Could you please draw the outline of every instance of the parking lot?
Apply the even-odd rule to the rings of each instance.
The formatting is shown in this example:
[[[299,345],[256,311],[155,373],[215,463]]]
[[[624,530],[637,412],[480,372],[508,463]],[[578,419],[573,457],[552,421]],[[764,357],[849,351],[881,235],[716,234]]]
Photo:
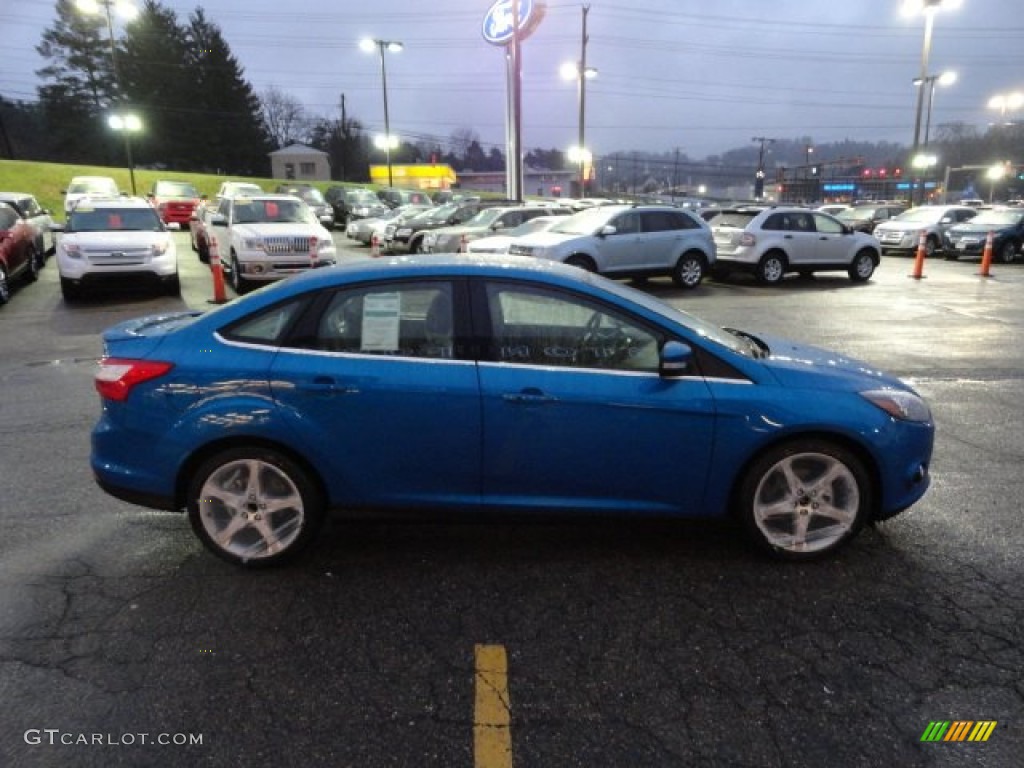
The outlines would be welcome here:
[[[891,521],[869,529],[837,556],[807,565],[778,564],[751,551],[729,526],[659,521],[552,521],[479,525],[335,523],[307,556],[288,568],[246,573],[202,551],[183,516],[152,513],[112,499],[97,488],[88,470],[89,432],[100,408],[91,380],[102,328],[140,314],[210,306],[213,282],[179,233],[182,298],[118,294],[65,306],[53,262],[0,311],[0,453],[2,457],[0,567],[0,766],[265,765],[340,766],[887,766],[1018,766],[1024,750],[1023,526],[1024,264],[997,265],[983,278],[977,262],[928,260],[923,279],[911,279],[911,259],[885,258],[869,283],[854,283],[841,271],[764,287],[745,275],[683,291],[663,277],[642,284],[651,294],[717,323],[827,346],[910,380],[932,405],[937,427],[932,488],[920,503]],[[511,718],[498,724],[480,706],[479,648],[503,650],[508,682],[498,693]],[[921,737],[934,721],[997,723],[985,742],[925,742]],[[498,729],[510,738],[510,762],[474,749],[474,733]],[[344,260],[369,256],[336,233]]]

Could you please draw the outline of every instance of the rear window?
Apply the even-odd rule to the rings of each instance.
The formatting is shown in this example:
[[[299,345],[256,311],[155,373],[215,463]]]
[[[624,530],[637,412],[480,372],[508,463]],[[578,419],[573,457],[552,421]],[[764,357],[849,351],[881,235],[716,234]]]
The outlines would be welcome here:
[[[759,211],[752,211],[750,212],[723,212],[716,215],[708,222],[711,227],[731,227],[739,229],[743,229],[758,215]]]

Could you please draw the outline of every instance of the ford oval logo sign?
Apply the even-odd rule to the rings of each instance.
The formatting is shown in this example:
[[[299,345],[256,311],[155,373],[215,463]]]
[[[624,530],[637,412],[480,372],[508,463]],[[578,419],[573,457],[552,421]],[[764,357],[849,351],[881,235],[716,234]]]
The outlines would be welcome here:
[[[513,0],[496,0],[485,15],[482,28],[482,33],[485,40],[494,45],[503,46],[513,42],[515,27],[513,15]],[[543,14],[544,7],[542,3],[536,3],[532,0],[518,0],[519,14],[520,42],[535,29]]]

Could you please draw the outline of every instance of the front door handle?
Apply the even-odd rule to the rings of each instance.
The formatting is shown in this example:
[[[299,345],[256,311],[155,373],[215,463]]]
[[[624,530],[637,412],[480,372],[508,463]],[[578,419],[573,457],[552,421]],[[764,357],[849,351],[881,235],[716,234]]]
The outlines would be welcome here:
[[[538,388],[527,388],[517,393],[507,393],[502,396],[505,401],[513,403],[526,404],[542,404],[556,402],[558,398],[546,394]]]
[[[326,375],[319,375],[308,381],[297,383],[297,388],[303,391],[327,394],[357,394],[360,390],[356,387],[343,384],[337,381],[334,377]]]

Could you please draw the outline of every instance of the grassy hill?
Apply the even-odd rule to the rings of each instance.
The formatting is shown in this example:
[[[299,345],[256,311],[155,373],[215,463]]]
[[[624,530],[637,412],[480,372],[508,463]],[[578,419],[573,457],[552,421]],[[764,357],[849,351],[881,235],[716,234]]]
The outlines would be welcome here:
[[[53,211],[61,218],[63,207],[62,191],[74,176],[85,175],[108,176],[114,178],[122,191],[130,191],[131,187],[128,169],[123,167],[85,166],[27,161],[0,160],[0,191],[23,192],[35,195],[42,206]],[[282,180],[193,173],[136,169],[135,174],[138,195],[147,194],[155,180],[177,180],[191,182],[203,194],[213,197],[224,180],[250,181],[271,192]],[[321,191],[338,182],[313,182]]]

